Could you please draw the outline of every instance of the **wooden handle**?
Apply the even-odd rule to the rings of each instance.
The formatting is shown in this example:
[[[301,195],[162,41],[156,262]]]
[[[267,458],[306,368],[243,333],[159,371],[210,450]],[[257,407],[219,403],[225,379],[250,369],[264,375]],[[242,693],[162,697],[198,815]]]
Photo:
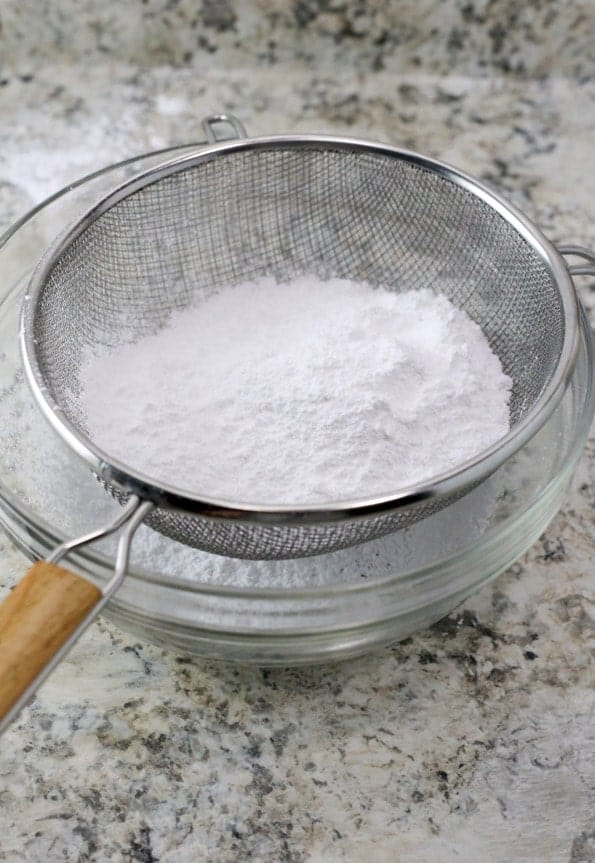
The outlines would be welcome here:
[[[0,606],[0,719],[7,713],[102,596],[101,591],[91,583],[56,565],[41,561],[36,563]]]

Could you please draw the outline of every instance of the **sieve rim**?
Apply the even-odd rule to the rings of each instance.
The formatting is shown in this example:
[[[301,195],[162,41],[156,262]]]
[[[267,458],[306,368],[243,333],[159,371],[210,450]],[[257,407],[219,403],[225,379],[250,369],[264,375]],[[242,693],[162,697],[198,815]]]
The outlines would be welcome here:
[[[432,498],[443,497],[486,478],[531,438],[544,424],[559,402],[569,383],[575,364],[579,342],[577,297],[572,280],[562,256],[536,225],[512,204],[470,175],[446,163],[412,151],[364,139],[329,135],[291,134],[255,137],[223,142],[169,159],[130,178],[105,195],[53,241],[33,272],[24,300],[21,315],[20,343],[25,374],[33,395],[44,416],[70,449],[80,457],[103,482],[128,494],[134,494],[159,506],[210,518],[254,522],[274,526],[334,523],[417,507]],[[45,282],[59,257],[97,218],[123,199],[168,176],[228,154],[249,150],[288,148],[324,148],[373,153],[410,163],[464,189],[485,203],[516,230],[538,255],[556,284],[562,305],[564,324],[563,344],[556,370],[547,386],[524,417],[494,444],[454,468],[426,481],[401,488],[395,492],[361,498],[313,504],[276,505],[233,501],[162,484],[109,455],[70,422],[48,388],[38,360],[37,341],[34,336],[35,315]]]

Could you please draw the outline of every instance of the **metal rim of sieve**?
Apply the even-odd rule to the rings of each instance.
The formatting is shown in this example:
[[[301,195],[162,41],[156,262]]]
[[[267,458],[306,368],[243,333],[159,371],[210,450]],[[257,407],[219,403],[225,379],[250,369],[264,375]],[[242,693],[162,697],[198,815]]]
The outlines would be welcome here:
[[[560,253],[533,223],[511,204],[472,177],[447,164],[410,151],[361,139],[323,135],[299,134],[247,138],[206,146],[196,152],[170,159],[124,182],[98,202],[53,242],[34,271],[23,303],[20,338],[24,369],[35,400],[49,423],[71,449],[88,464],[92,471],[107,485],[160,506],[210,518],[252,522],[278,526],[337,523],[376,514],[413,508],[432,498],[445,496],[487,477],[536,433],[550,416],[562,397],[573,371],[578,347],[578,303],[570,273]],[[562,349],[554,375],[526,415],[499,441],[470,459],[428,481],[402,488],[398,492],[360,499],[332,501],[322,504],[280,506],[243,503],[191,493],[186,490],[164,484],[157,485],[153,479],[112,458],[69,421],[47,387],[38,361],[37,343],[33,335],[33,323],[45,282],[58,258],[97,218],[123,199],[168,176],[230,153],[250,150],[288,148],[326,148],[378,154],[413,164],[464,189],[486,204],[508,223],[535,251],[552,276],[560,295],[565,325]]]

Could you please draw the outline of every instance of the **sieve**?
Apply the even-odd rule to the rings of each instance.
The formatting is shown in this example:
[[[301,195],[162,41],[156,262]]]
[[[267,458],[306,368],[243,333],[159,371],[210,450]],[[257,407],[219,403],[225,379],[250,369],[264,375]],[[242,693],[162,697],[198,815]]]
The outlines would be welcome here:
[[[321,553],[362,542],[401,528],[450,503],[483,480],[537,432],[558,403],[572,373],[578,337],[576,299],[570,273],[594,272],[592,266],[567,267],[559,252],[575,253],[594,263],[595,256],[578,246],[557,250],[519,212],[466,174],[417,154],[366,141],[325,136],[297,135],[247,139],[239,121],[221,115],[205,120],[208,148],[164,163],[129,180],[100,201],[50,247],[33,276],[22,310],[22,345],[25,370],[35,398],[51,425],[125,506],[114,522],[60,546],[45,563],[37,563],[0,609],[0,631],[5,653],[0,670],[0,712],[6,725],[119,586],[126,572],[131,537],[142,522],[173,538],[208,551],[240,557],[282,558]],[[158,331],[173,310],[184,309],[220,287],[274,274],[281,280],[311,272],[363,281],[398,291],[433,286],[479,323],[513,382],[510,432],[490,449],[428,483],[370,499],[295,508],[255,506],[211,498],[206,494],[160,485],[97,448],[86,432],[76,378],[84,352],[98,345],[114,345]],[[56,565],[67,552],[114,531],[121,531],[114,576],[103,591]],[[212,128],[227,119],[240,140],[217,144]]]

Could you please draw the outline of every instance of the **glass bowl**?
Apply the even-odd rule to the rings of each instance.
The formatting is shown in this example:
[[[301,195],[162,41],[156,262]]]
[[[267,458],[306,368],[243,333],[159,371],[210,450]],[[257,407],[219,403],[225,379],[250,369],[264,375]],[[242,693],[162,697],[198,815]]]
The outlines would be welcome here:
[[[535,541],[559,509],[588,434],[595,409],[593,381],[593,334],[581,309],[579,355],[574,373],[561,403],[537,434],[492,476],[455,504],[405,530],[357,548],[297,561],[239,562],[189,549],[142,527],[134,540],[130,571],[121,589],[103,613],[118,625],[159,645],[209,658],[265,665],[295,665],[346,658],[398,640],[446,615],[478,588],[509,566]],[[24,380],[18,342],[20,308],[32,269],[55,236],[94,201],[129,176],[163,158],[164,151],[110,166],[55,194],[17,222],[0,240],[0,427],[4,441],[0,456],[0,524],[30,559],[42,558],[67,537],[75,536],[110,519],[118,505],[106,494],[81,461],[65,447],[39,414]],[[105,584],[113,571],[114,543],[108,540],[69,557],[69,567],[99,584]]]

